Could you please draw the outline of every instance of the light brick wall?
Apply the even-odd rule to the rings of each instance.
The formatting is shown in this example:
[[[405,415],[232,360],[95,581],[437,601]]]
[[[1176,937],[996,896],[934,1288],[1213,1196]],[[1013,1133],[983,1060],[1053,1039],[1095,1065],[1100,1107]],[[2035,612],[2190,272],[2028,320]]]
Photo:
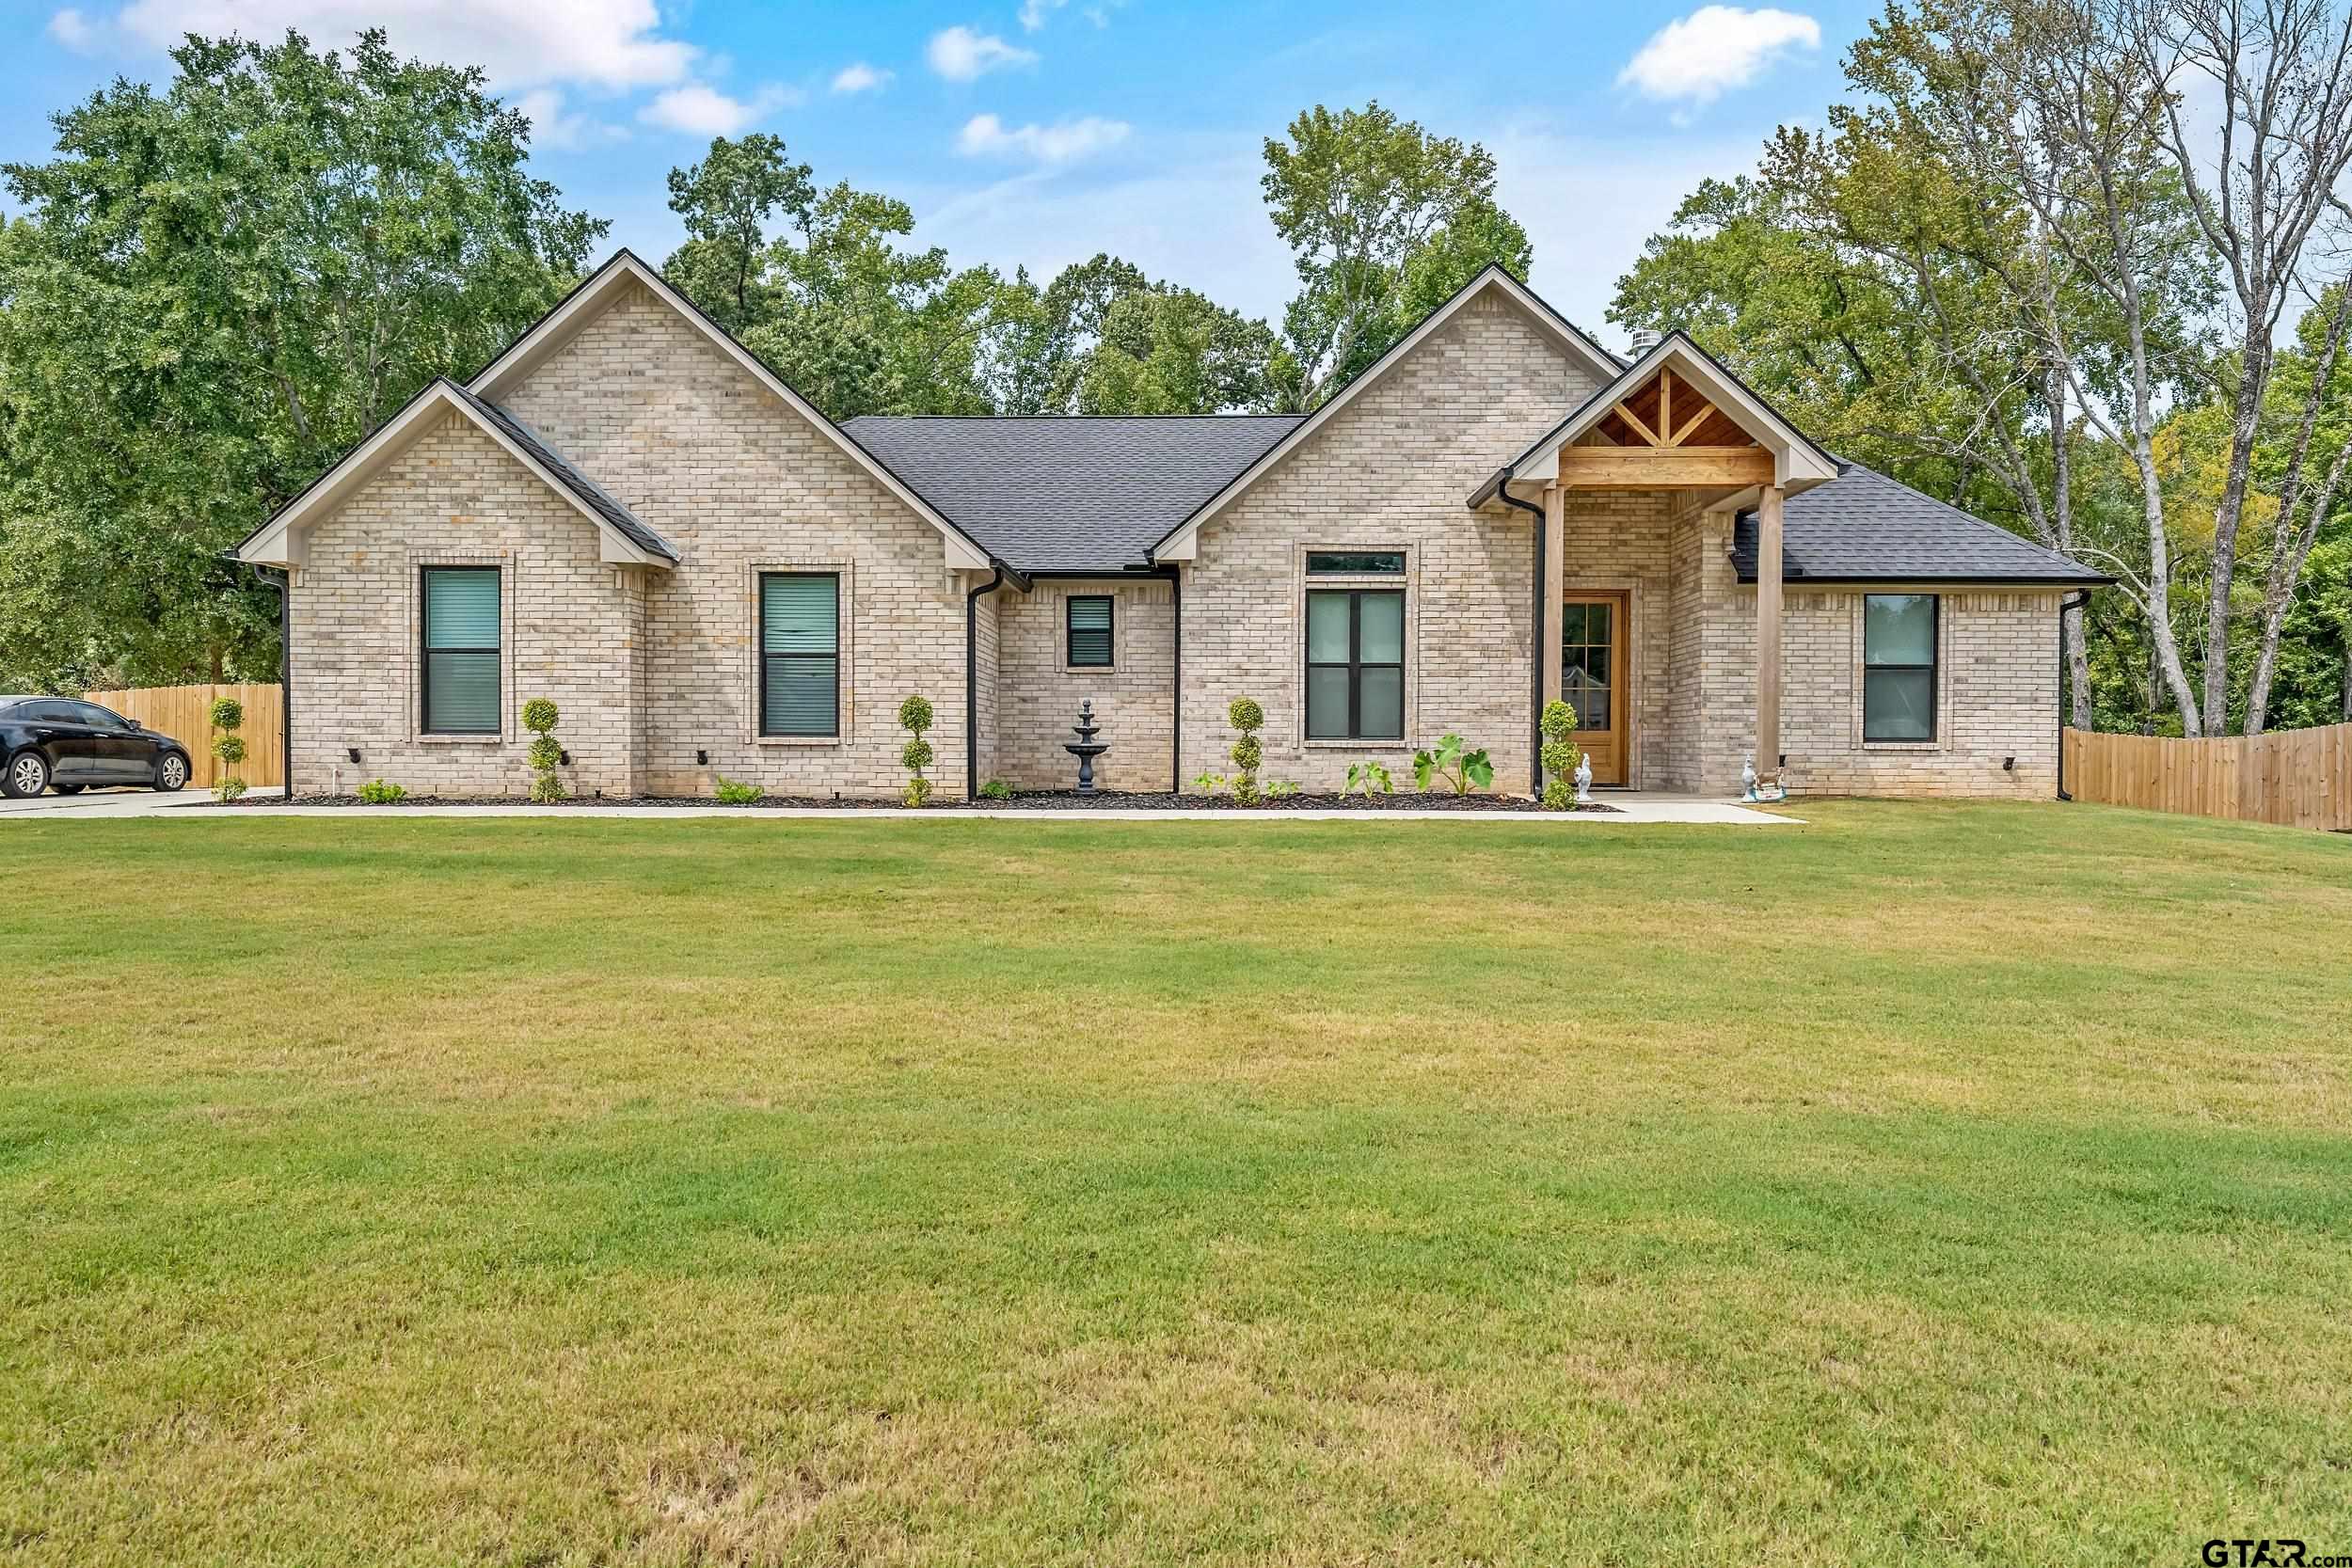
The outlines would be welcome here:
[[[1017,594],[1009,583],[978,597],[973,607],[974,658],[972,701],[977,711],[976,729],[977,784],[984,784],[999,774],[997,736],[1000,729],[998,715],[1002,612],[1005,600]]]
[[[1263,777],[1296,780],[1310,790],[1338,789],[1351,762],[1370,756],[1407,768],[1412,749],[1453,730],[1493,754],[1497,789],[1524,793],[1529,783],[1532,519],[1521,512],[1469,512],[1464,499],[1504,460],[1538,436],[1592,390],[1592,380],[1512,305],[1491,295],[1472,301],[1200,531],[1198,559],[1184,567],[1183,778],[1228,769],[1226,706],[1234,696],[1254,696],[1265,709]],[[1306,743],[1303,738],[1303,562],[1308,547],[1403,549],[1408,552],[1405,743]]]
[[[1029,594],[1003,594],[1001,609],[1002,650],[997,681],[995,772],[1017,788],[1063,788],[1074,786],[1077,763],[1062,747],[1071,740],[1081,700],[1092,699],[1101,739],[1112,748],[1095,762],[1097,787],[1129,791],[1160,791],[1170,787],[1174,596],[1167,580],[1038,578]],[[1108,595],[1113,599],[1113,668],[1071,670],[1066,666],[1065,605],[1070,596]]]
[[[630,288],[505,399],[555,447],[679,547],[681,565],[655,578],[648,592],[644,784],[654,793],[708,793],[718,773],[788,794],[893,795],[904,784],[898,705],[917,692],[934,704],[937,794],[961,797],[965,784],[964,576],[946,567],[940,534],[701,333],[642,288]],[[757,738],[756,574],[761,570],[833,570],[842,575],[842,738],[830,743]]]
[[[576,793],[634,794],[638,736],[643,721],[640,655],[645,572],[601,562],[598,530],[469,420],[446,413],[358,493],[310,531],[308,563],[296,571],[292,604],[294,775],[298,791],[350,789],[379,776],[422,795],[526,794],[531,778],[518,710],[531,697],[551,697],[563,711],[557,735],[574,760],[563,776]],[[493,737],[430,737],[421,734],[420,570],[437,564],[501,567],[502,734]],[[345,749],[357,747],[363,761],[351,765]]]
[[[1866,743],[1862,737],[1863,589],[1808,588],[1793,581],[1784,591],[1782,746],[1789,760],[1785,779],[1794,793],[2049,799],[2057,786],[2057,592],[1895,584],[1872,592],[1935,592],[1939,596],[1938,738],[1926,744]],[[1737,791],[1743,757],[1754,746],[1755,589],[1740,585],[1724,552],[1731,528],[1728,517],[1705,517],[1699,564],[1704,612],[1700,686],[1703,705],[1700,788],[1714,794]]]

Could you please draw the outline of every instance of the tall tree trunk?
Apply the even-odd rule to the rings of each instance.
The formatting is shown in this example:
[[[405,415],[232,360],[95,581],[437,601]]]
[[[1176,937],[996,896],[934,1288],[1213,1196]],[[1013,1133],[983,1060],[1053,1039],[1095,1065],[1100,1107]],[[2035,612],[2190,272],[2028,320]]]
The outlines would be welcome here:
[[[2231,450],[2222,494],[2216,507],[2213,555],[2208,591],[2203,681],[2203,731],[2215,736],[2228,733],[2231,600],[2251,459],[2258,434],[2262,401],[2269,377],[2269,351],[2249,340],[2233,403]]]

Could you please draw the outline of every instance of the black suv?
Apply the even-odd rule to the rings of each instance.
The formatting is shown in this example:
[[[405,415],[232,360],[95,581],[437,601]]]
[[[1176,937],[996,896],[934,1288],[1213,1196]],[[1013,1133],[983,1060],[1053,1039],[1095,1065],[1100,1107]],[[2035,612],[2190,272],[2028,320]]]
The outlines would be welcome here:
[[[98,705],[54,697],[0,695],[0,792],[11,798],[36,798],[54,785],[61,794],[76,794],[86,787],[131,784],[175,792],[185,784],[191,772],[189,753],[177,740],[151,732]]]

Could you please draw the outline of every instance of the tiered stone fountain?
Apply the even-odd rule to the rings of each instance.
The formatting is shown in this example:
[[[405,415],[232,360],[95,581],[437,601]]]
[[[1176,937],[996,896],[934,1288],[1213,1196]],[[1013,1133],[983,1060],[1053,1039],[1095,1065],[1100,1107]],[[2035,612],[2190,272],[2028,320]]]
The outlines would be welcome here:
[[[1082,702],[1079,722],[1073,729],[1078,739],[1065,745],[1064,750],[1079,759],[1077,792],[1083,794],[1094,793],[1093,760],[1110,749],[1109,745],[1094,738],[1101,732],[1093,720],[1090,698]]]

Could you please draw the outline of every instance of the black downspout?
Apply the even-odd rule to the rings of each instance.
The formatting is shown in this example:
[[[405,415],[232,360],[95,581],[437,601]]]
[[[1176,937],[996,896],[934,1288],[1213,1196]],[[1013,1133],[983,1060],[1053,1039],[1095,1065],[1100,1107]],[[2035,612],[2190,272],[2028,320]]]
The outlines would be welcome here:
[[[1548,522],[1544,507],[1510,496],[1507,486],[1513,477],[1511,466],[1500,469],[1496,481],[1496,495],[1504,504],[1529,513],[1534,517],[1534,568],[1531,674],[1531,794],[1540,797],[1543,789],[1542,726],[1546,590],[1546,536]]]
[[[2074,798],[2065,786],[2066,715],[2065,706],[2069,685],[2067,657],[2066,617],[2071,610],[2085,610],[2091,597],[2091,591],[2086,588],[2070,596],[2062,596],[2058,605],[2058,771],[2057,799],[2061,801],[2072,801]]]
[[[992,580],[968,590],[966,618],[966,701],[967,803],[977,800],[978,795],[977,713],[977,600],[1001,587],[1005,580],[1005,568],[999,564],[993,567]]]
[[[1183,654],[1181,566],[1171,563],[1163,568],[1171,587],[1172,642],[1173,677],[1171,689],[1171,794],[1181,796]]]

